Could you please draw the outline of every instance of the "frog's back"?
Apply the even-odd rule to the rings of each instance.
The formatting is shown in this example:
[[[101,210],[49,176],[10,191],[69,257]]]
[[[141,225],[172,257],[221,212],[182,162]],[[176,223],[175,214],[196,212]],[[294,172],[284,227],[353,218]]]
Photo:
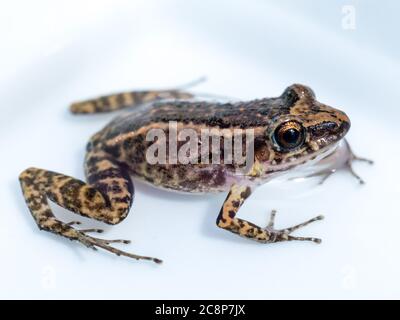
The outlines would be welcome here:
[[[122,134],[130,133],[142,130],[147,131],[146,128],[152,128],[158,125],[167,123],[174,121],[187,127],[201,127],[226,129],[227,128],[252,128],[256,127],[267,126],[273,117],[284,112],[289,112],[284,107],[282,100],[277,98],[254,100],[247,102],[223,103],[203,101],[177,101],[157,102],[152,104],[141,110],[134,110],[128,113],[123,114],[114,119],[104,130],[106,134],[103,138],[106,140],[114,138]]]
[[[190,128],[196,131],[200,137],[202,129],[241,129],[261,127],[265,128],[273,117],[285,111],[280,99],[263,99],[246,102],[225,103],[198,101],[166,101],[153,103],[138,110],[133,110],[120,115],[112,121],[101,131],[92,138],[88,149],[100,148],[128,167],[131,174],[154,185],[165,188],[188,192],[211,192],[226,191],[232,183],[232,167],[226,165],[178,164],[171,164],[168,158],[166,164],[149,164],[146,158],[147,149],[155,142],[147,139],[148,132],[153,129],[160,129],[168,136],[171,122],[175,122],[178,130]],[[181,141],[177,143],[179,151]],[[167,150],[169,147],[167,138]]]

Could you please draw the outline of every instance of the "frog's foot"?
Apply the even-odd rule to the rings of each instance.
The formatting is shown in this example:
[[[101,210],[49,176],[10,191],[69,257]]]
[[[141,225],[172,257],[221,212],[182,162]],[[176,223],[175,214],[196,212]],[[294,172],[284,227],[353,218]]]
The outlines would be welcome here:
[[[130,240],[120,239],[108,240],[96,238],[92,237],[92,238],[100,241],[103,242],[108,245],[108,244],[113,243],[117,243],[130,244],[131,242]],[[84,234],[87,235],[87,233],[102,233],[105,231],[102,229],[95,228],[91,228],[89,229],[82,229],[78,230],[79,232]],[[82,223],[78,221],[73,221],[69,223],[66,224],[70,226],[73,225],[79,225]]]
[[[345,138],[344,143],[344,148],[346,148],[345,153],[345,157],[344,162],[337,166],[338,167],[331,168],[313,173],[309,175],[305,176],[305,178],[318,177],[322,177],[319,183],[321,185],[333,174],[340,170],[345,170],[349,171],[352,176],[358,180],[360,184],[365,184],[365,182],[354,170],[352,164],[357,161],[367,163],[371,165],[374,163],[372,160],[355,155],[350,146],[347,140]]]
[[[118,239],[110,240],[102,239],[91,237],[92,238],[103,242],[107,244],[114,243],[118,243],[129,244],[132,242],[129,240],[122,239]],[[82,229],[78,231],[82,233],[86,235],[88,234],[86,233],[102,233],[105,231],[102,229],[98,229],[92,228],[94,229]]]
[[[357,161],[364,162],[371,165],[374,163],[372,160],[365,158],[356,156],[353,152],[347,140],[345,140],[346,145],[348,150],[348,158],[345,163],[343,167],[344,169],[349,171],[353,177],[354,177],[358,180],[360,184],[365,184],[365,182],[354,170],[352,166],[353,162]]]
[[[65,224],[68,226],[80,225],[83,224],[79,221],[72,221],[68,223]]]
[[[87,247],[97,251],[97,248],[101,248],[105,250],[115,254],[118,256],[124,256],[138,260],[149,260],[159,264],[163,262],[160,259],[151,257],[138,255],[126,252],[110,246],[113,243],[117,243],[130,244],[131,242],[130,240],[120,239],[115,239],[111,240],[103,239],[98,238],[87,235],[87,233],[93,233],[91,232],[99,233],[103,233],[105,230],[99,229],[92,228],[94,229],[88,229],[74,230],[74,237],[69,237],[68,235],[64,235],[72,240],[76,240],[78,241]],[[76,222],[72,222],[74,224],[81,224]],[[71,225],[71,222],[70,223],[65,225]]]
[[[276,214],[276,210],[272,210],[270,217],[269,223],[265,229],[270,235],[270,240],[269,238],[268,242],[292,241],[296,240],[299,241],[311,241],[319,244],[322,240],[318,238],[310,237],[302,237],[292,236],[291,233],[312,223],[324,219],[324,216],[322,215],[317,216],[309,220],[295,226],[279,230],[274,229],[275,220]]]
[[[321,177],[321,179],[318,184],[321,185],[333,174],[337,171],[336,167],[335,169],[329,169],[321,171],[308,175],[305,176],[305,178]]]
[[[89,236],[82,232],[80,234],[76,240],[88,247],[94,250],[97,250],[97,248],[101,248],[105,250],[115,254],[118,256],[124,256],[138,260],[147,260],[152,261],[158,264],[162,263],[162,260],[152,257],[138,255],[126,252],[110,246],[111,243],[121,243],[128,244],[131,242],[128,240],[117,239],[115,240],[109,240],[97,238]]]

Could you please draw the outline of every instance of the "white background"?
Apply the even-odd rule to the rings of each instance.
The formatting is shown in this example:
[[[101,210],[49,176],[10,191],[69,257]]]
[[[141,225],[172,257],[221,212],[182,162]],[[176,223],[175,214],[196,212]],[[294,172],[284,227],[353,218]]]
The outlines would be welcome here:
[[[40,1],[0,1],[0,164],[0,298],[7,298],[306,298],[400,298],[400,231],[399,124],[400,114],[398,16],[400,5],[395,1],[274,1],[211,1]],[[104,252],[94,252],[80,245],[38,230],[25,205],[17,179],[20,172],[30,166],[46,168],[84,179],[82,165],[85,145],[89,137],[107,123],[112,116],[71,116],[67,107],[74,100],[126,89],[172,87],[206,74],[208,81],[192,90],[248,99],[278,95],[294,81],[312,86],[320,101],[345,110],[353,122],[348,137],[357,154],[375,159],[376,165],[356,164],[356,170],[368,183],[362,187],[346,172],[339,173],[319,187],[315,178],[302,182],[269,183],[258,189],[242,209],[239,216],[261,225],[265,225],[270,209],[278,208],[277,227],[286,227],[322,213],[327,219],[297,232],[302,235],[323,237],[322,245],[294,242],[263,246],[240,238],[215,227],[215,220],[225,195],[193,197],[166,193],[136,183],[137,194],[131,213],[121,225],[106,228],[105,238],[129,238],[134,242],[125,248],[135,253],[151,255],[164,259],[163,266],[120,258]],[[344,5],[352,5],[355,11],[355,30],[342,11]],[[55,213],[67,221],[75,218],[56,206]],[[102,226],[89,221],[85,226]]]

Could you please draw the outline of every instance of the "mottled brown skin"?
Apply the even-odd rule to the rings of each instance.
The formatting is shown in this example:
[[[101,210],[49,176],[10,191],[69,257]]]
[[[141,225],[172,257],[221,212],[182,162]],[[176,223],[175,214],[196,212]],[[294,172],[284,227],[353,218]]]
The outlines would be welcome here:
[[[312,90],[305,86],[296,84],[288,87],[280,97],[233,103],[217,103],[202,101],[187,101],[183,99],[193,98],[192,94],[177,90],[133,92],[112,95],[72,104],[71,109],[72,113],[85,113],[108,112],[125,108],[133,108],[131,112],[120,115],[102,130],[93,136],[88,144],[85,165],[86,183],[64,175],[37,168],[26,169],[20,176],[21,186],[28,206],[39,228],[80,242],[91,248],[99,247],[117,254],[139,259],[152,260],[159,263],[159,259],[130,254],[109,246],[113,242],[128,242],[123,240],[108,241],[92,237],[86,233],[101,230],[77,230],[72,223],[66,223],[55,218],[48,204],[48,199],[75,213],[110,224],[117,224],[126,217],[131,206],[134,190],[130,175],[134,176],[156,186],[172,190],[193,193],[230,191],[217,218],[217,226],[237,234],[263,243],[293,240],[309,240],[319,243],[319,239],[290,236],[291,232],[314,221],[322,219],[321,215],[296,227],[279,230],[273,228],[274,212],[268,226],[263,228],[236,217],[237,212],[257,184],[267,181],[273,176],[313,159],[327,150],[344,137],[350,126],[349,118],[342,112],[318,102]],[[179,130],[190,128],[198,132],[205,128],[225,129],[233,134],[233,129],[254,129],[254,142],[255,150],[253,167],[243,176],[234,176],[237,164],[162,164],[150,165],[146,160],[146,150],[154,142],[145,140],[150,129],[159,128],[167,131],[170,120],[176,122]],[[293,148],[284,148],[277,142],[275,133],[281,124],[291,124],[292,120],[302,127],[304,138],[300,145]],[[145,102],[153,102],[145,108],[134,108]]]

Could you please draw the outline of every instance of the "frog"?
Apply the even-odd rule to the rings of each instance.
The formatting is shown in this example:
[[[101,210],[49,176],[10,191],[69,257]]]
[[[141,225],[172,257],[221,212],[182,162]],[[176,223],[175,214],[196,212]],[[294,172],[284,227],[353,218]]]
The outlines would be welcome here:
[[[134,180],[139,180],[165,190],[189,194],[226,193],[226,198],[217,214],[216,223],[218,227],[240,236],[263,244],[290,241],[306,241],[321,243],[320,238],[295,236],[293,232],[323,218],[319,215],[305,222],[282,229],[274,228],[276,210],[272,210],[267,226],[263,227],[238,217],[239,210],[258,186],[299,168],[315,164],[330,158],[343,142],[347,153],[345,167],[362,182],[352,169],[352,162],[356,160],[372,162],[354,155],[345,137],[351,126],[350,120],[346,113],[318,101],[314,92],[310,87],[300,84],[294,84],[287,87],[280,96],[242,101],[223,101],[204,99],[186,89],[138,90],[105,95],[72,103],[69,110],[74,114],[88,114],[120,112],[111,122],[91,137],[87,145],[84,166],[86,182],[64,174],[34,167],[24,170],[19,177],[23,195],[30,212],[39,229],[76,241],[95,250],[99,248],[120,256],[162,263],[162,259],[132,253],[116,248],[113,243],[129,244],[129,240],[120,239],[108,240],[93,236],[93,233],[102,233],[103,229],[79,229],[79,221],[64,222],[57,218],[49,205],[51,201],[72,212],[113,226],[123,221],[130,211],[135,193]],[[201,130],[212,129],[223,130],[224,134],[217,137],[217,159],[221,160],[222,148],[221,140],[225,135],[238,137],[253,146],[248,158],[249,165],[233,161],[190,161],[200,158],[199,153],[184,163],[172,162],[148,162],[148,152],[158,139],[149,139],[149,133],[156,131],[172,133],[171,123],[175,124],[175,134],[187,129],[200,135]],[[323,182],[338,168],[329,168],[315,174],[324,176]],[[206,149],[200,155],[206,159],[213,158],[216,152]],[[197,146],[203,146],[210,137],[197,141]],[[163,140],[167,149],[172,147],[172,142]],[[249,129],[252,135],[248,140],[244,135]]]

